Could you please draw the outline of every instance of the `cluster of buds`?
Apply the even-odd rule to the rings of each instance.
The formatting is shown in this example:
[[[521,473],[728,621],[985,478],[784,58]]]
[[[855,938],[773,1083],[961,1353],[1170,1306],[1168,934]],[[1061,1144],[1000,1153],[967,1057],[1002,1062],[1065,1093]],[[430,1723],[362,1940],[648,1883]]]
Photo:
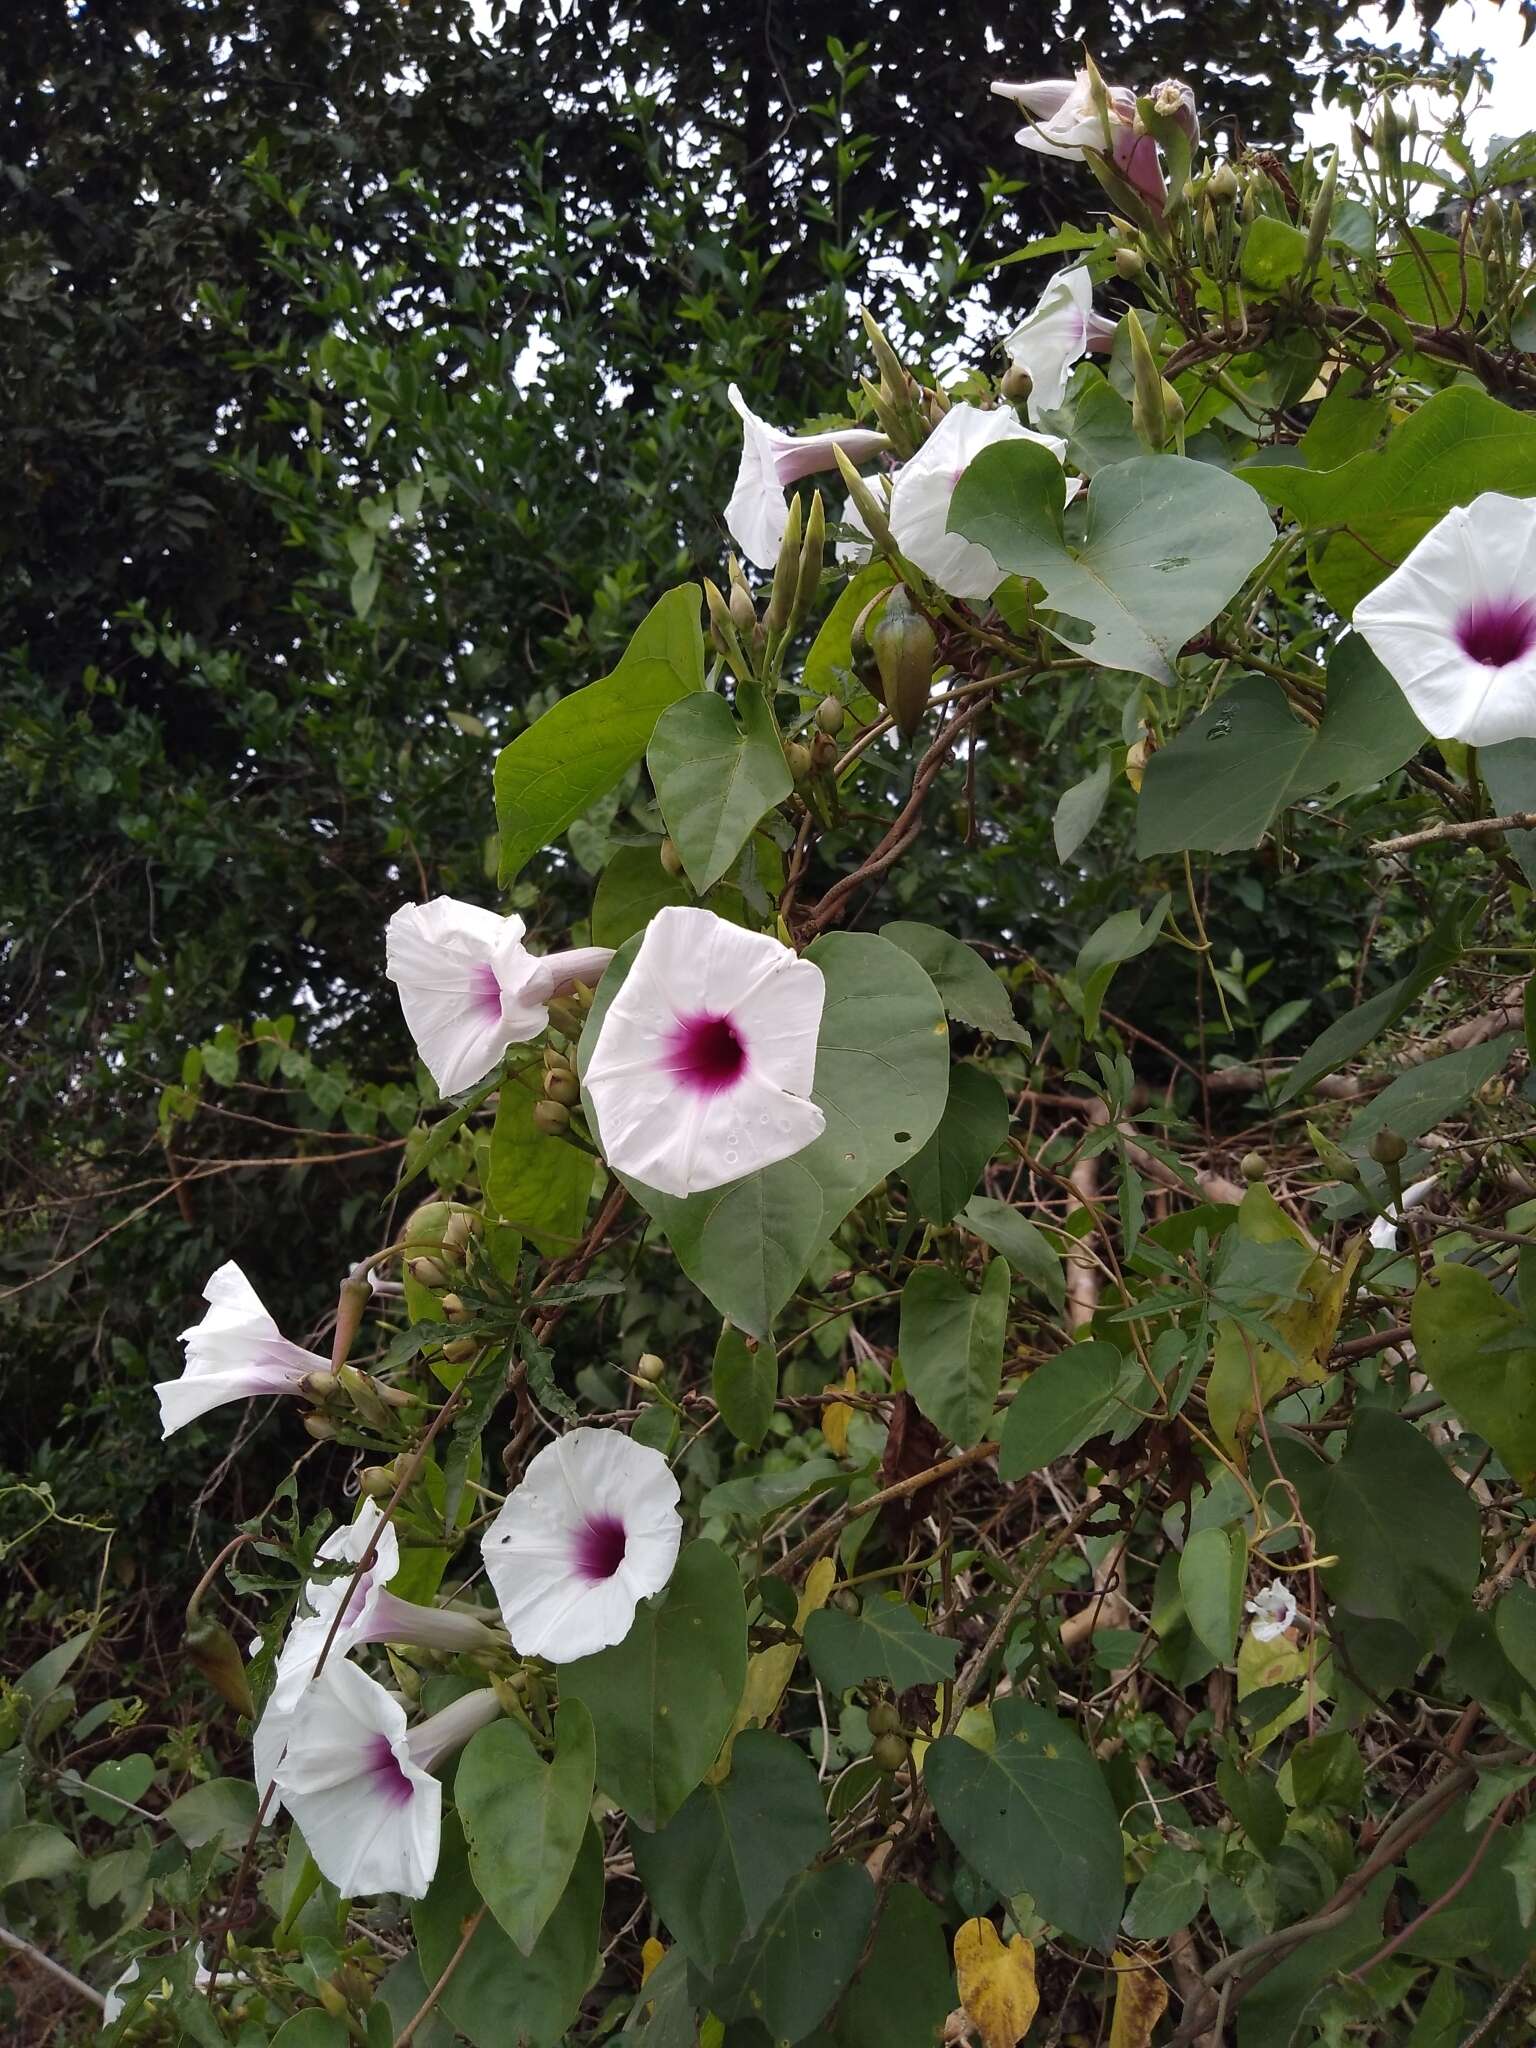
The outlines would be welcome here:
[[[866,377],[861,379],[861,388],[894,453],[902,460],[911,459],[950,406],[942,391],[925,388],[907,369],[867,308],[862,313],[863,324],[870,341],[879,373],[879,384]]]
[[[580,1100],[580,1085],[575,1069],[566,1054],[549,1044],[544,1051],[543,1097],[534,1107],[533,1120],[537,1128],[548,1135],[559,1135],[567,1129],[571,1120],[571,1110]],[[663,866],[667,866],[665,845],[662,856]]]
[[[800,497],[791,498],[766,605],[760,618],[739,561],[732,555],[729,565],[731,589],[729,599],[709,577],[704,579],[711,642],[740,683],[771,677],[778,653],[810,616],[818,593],[825,559],[826,515],[820,491],[813,493],[809,513],[803,513]]]

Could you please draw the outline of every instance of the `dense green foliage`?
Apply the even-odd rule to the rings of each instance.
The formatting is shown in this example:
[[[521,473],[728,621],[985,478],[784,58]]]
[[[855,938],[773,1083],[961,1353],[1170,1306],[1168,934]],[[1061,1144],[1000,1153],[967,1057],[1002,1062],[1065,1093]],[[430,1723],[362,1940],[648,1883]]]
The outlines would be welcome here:
[[[1530,927],[1536,740],[1432,741],[1349,616],[1443,515],[1488,490],[1536,499],[1527,138],[1479,158],[1371,103],[1353,173],[1287,148],[1308,11],[1159,19],[1136,44],[1135,79],[1188,78],[1207,138],[1142,100],[1173,194],[1164,214],[1115,175],[1018,152],[972,7],[781,8],[747,36],[734,10],[537,10],[477,33],[461,5],[40,7],[8,54],[13,214],[0,263],[14,462],[3,590],[7,1132],[6,1665],[0,1700],[0,1925],[32,1949],[8,1995],[20,2040],[87,2040],[83,2001],[147,1957],[111,2040],[327,2048],[626,2038],[652,2047],[934,2043],[958,2006],[982,2041],[1458,2043],[1529,2038],[1536,1774]],[[493,1681],[499,1710],[453,1767],[426,1896],[342,1899],[288,1821],[260,1830],[249,1739],[318,1545],[360,1493],[389,1506],[411,1601],[454,1588],[490,1623],[478,1541],[544,1439],[592,1422],[666,1457],[682,1486],[683,1554],[621,1641],[571,1659],[393,1647],[373,1665],[424,1716]],[[816,1142],[726,1185],[667,1195],[603,1147],[593,1059],[657,910],[702,902],[821,970]],[[877,422],[909,464],[955,406],[1021,403],[995,344],[1057,262],[1084,261],[1116,337],[1031,419],[1067,456],[1009,439],[968,463],[947,517],[1007,578],[963,602],[891,544],[727,587],[722,516],[740,443],[728,383],[777,423]],[[381,970],[396,907],[443,894],[521,914],[538,949],[617,948],[603,979],[477,1085],[441,1102]],[[161,1445],[152,1399],[210,1270],[233,1256],[291,1337],[353,1363],[294,1402],[221,1408]],[[1255,1630],[1277,1574],[1297,1605]]]

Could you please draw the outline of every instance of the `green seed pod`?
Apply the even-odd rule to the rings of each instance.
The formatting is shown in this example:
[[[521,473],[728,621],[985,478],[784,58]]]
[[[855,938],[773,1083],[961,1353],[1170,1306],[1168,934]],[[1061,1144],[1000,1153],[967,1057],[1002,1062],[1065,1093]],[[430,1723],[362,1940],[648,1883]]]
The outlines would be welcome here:
[[[648,1384],[657,1384],[664,1376],[666,1369],[665,1361],[657,1354],[647,1352],[638,1359],[633,1370],[635,1377]]]
[[[442,1345],[442,1355],[447,1362],[455,1364],[464,1363],[474,1357],[479,1347],[475,1338],[463,1337],[450,1340]]]
[[[322,1404],[336,1398],[340,1390],[340,1383],[335,1374],[329,1371],[317,1371],[306,1375],[300,1383],[302,1392],[313,1400]]]
[[[884,700],[904,738],[912,738],[928,707],[937,643],[931,623],[913,606],[904,587],[898,585],[887,598],[884,611],[869,637],[881,677]]]
[[[532,1113],[532,1119],[537,1129],[546,1135],[557,1136],[563,1133],[570,1124],[570,1110],[560,1102],[545,1099],[535,1104]]]
[[[815,715],[815,721],[822,733],[835,736],[841,731],[846,721],[845,708],[835,696],[827,695],[818,706]]]
[[[1266,1160],[1256,1151],[1249,1151],[1243,1158],[1240,1164],[1240,1170],[1245,1181],[1251,1185],[1263,1182],[1267,1172]]]
[[[1383,1126],[1374,1134],[1369,1147],[1372,1159],[1377,1163],[1384,1166],[1400,1164],[1407,1154],[1408,1148],[1407,1142],[1400,1133],[1388,1126]]]
[[[795,784],[803,783],[812,772],[812,757],[810,749],[798,741],[790,741],[785,744],[784,751],[785,758]]]
[[[901,1725],[900,1716],[894,1704],[885,1700],[878,1700],[867,1709],[866,1720],[871,1736],[876,1737],[899,1733]]]
[[[377,1501],[386,1501],[392,1496],[398,1481],[398,1474],[393,1464],[364,1467],[358,1474],[358,1488],[365,1497]]]
[[[1144,274],[1146,267],[1145,260],[1139,251],[1130,247],[1120,247],[1114,253],[1114,267],[1117,275],[1125,281],[1132,282],[1139,280]]]
[[[879,1769],[887,1775],[894,1775],[903,1769],[909,1761],[910,1753],[909,1744],[897,1733],[884,1733],[876,1737],[872,1749],[873,1760]]]

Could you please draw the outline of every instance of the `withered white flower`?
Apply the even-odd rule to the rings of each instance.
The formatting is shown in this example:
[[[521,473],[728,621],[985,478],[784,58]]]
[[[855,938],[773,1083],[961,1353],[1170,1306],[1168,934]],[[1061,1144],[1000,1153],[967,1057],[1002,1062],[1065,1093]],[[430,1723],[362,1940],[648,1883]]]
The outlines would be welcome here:
[[[1282,1580],[1276,1579],[1252,1599],[1245,1602],[1245,1610],[1255,1617],[1250,1632],[1254,1640],[1264,1642],[1275,1640],[1287,1632],[1296,1621],[1297,1605],[1294,1595]]]
[[[386,934],[386,974],[397,986],[405,1019],[420,1055],[444,1097],[460,1092],[492,1073],[509,1045],[529,1042],[547,1029],[549,1001],[578,982],[594,986],[613,955],[610,948],[588,948],[541,956],[529,952],[523,943],[526,927],[520,916],[503,916],[449,896],[403,907],[390,918]]]
[[[612,1428],[577,1427],[539,1450],[482,1539],[482,1556],[514,1647],[520,1654],[569,1663],[622,1641],[631,1628],[639,1601],[663,1589],[671,1577],[680,1546],[679,1486],[664,1457]]]
[[[701,908],[669,906],[652,918],[625,981],[606,1012],[583,1077],[594,1108],[600,1145],[611,1167],[667,1194],[685,1196],[720,1186],[801,1151],[821,1134],[826,1120],[811,1098],[825,986],[820,969],[768,935],[749,932]]]

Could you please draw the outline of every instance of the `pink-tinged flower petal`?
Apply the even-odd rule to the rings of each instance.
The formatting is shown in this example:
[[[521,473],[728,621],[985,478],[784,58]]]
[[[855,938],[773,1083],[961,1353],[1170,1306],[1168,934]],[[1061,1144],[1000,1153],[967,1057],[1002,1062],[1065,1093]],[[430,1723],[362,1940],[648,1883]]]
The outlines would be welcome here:
[[[884,434],[854,427],[798,437],[775,429],[753,412],[734,383],[727,396],[743,423],[743,450],[732,494],[725,511],[726,528],[747,559],[766,572],[775,566],[787,523],[786,488],[806,476],[836,467],[835,450],[840,447],[856,466],[867,462],[888,445]]]
[[[1297,1615],[1297,1603],[1289,1587],[1283,1581],[1276,1579],[1253,1599],[1245,1602],[1246,1611],[1255,1617],[1250,1630],[1252,1638],[1259,1642],[1273,1641],[1286,1633],[1294,1623]]]
[[[678,1485],[663,1456],[613,1429],[574,1428],[539,1451],[481,1542],[486,1570],[517,1652],[565,1664],[624,1640],[640,1600],[660,1591],[672,1576],[681,1540]]]
[[[277,1772],[277,1787],[321,1872],[347,1898],[393,1891],[415,1899],[424,1896],[435,1872],[440,1846],[442,1787],[412,1758],[404,1709],[396,1698],[347,1660],[333,1657],[306,1689]]]
[[[1112,155],[1114,163],[1131,185],[1150,201],[1156,211],[1161,212],[1167,193],[1155,139],[1149,135],[1136,135],[1130,128],[1117,128],[1114,137]]]
[[[523,947],[524,923],[446,896],[401,908],[390,919],[386,935],[386,976],[397,984],[405,1019],[418,1051],[444,1097],[465,1090],[494,1070],[509,1045],[535,1039],[548,1025],[549,964]]]
[[[1095,105],[1089,73],[1084,68],[1071,81],[1047,80],[1021,84],[994,81],[992,91],[1017,102],[1031,118],[1029,124],[1016,133],[1015,142],[1030,151],[1068,161],[1083,161],[1085,149],[1108,151],[1122,127],[1128,133],[1135,119],[1135,98],[1127,88],[1113,87],[1106,92],[1112,134],[1106,135],[1103,117]]]
[[[1404,693],[1412,710],[1433,737],[1483,746],[1536,735],[1536,502],[1491,492],[1448,512],[1394,571],[1356,606],[1353,623]]]
[[[1086,265],[1079,264],[1058,272],[1044,288],[1033,310],[1007,335],[1006,344],[1013,365],[1031,377],[1030,412],[1051,411],[1062,403],[1070,371],[1087,350],[1091,319],[1091,281]]]
[[[801,1151],[821,1134],[826,1120],[810,1098],[825,986],[820,970],[771,937],[746,931],[701,908],[667,907],[652,920],[627,977],[608,1009],[584,1075],[605,1156],[612,1168],[662,1192],[682,1196],[718,1187]]]
[[[204,1290],[209,1309],[202,1321],[181,1334],[187,1357],[181,1378],[156,1384],[164,1437],[221,1405],[241,1399],[296,1392],[306,1374],[328,1368],[328,1359],[285,1340],[239,1266],[229,1261],[210,1278]]]
[[[899,550],[950,596],[980,601],[990,598],[1005,576],[987,549],[948,530],[951,500],[960,478],[981,450],[1004,441],[1032,441],[1051,450],[1058,460],[1064,459],[1067,444],[1056,437],[1039,434],[1023,426],[1010,409],[987,411],[968,404],[953,405],[925,444],[897,476],[891,499],[890,524]]]

